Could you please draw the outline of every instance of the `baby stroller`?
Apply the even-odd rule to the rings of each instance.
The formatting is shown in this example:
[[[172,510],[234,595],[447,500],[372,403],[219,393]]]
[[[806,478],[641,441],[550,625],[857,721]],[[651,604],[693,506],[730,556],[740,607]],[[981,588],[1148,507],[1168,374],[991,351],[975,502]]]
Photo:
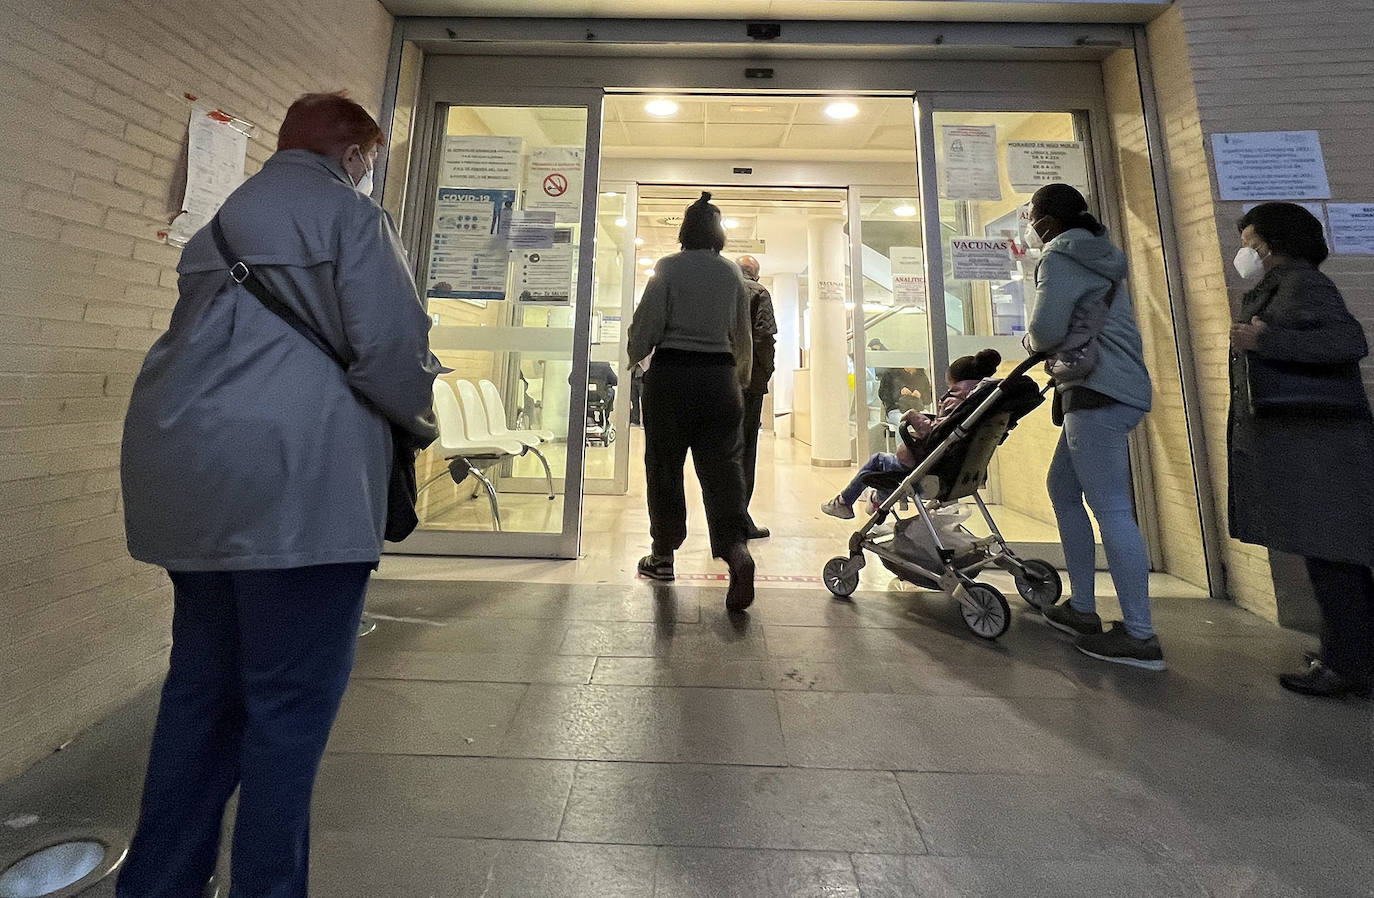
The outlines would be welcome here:
[[[588,385],[586,441],[588,446],[610,446],[615,440],[616,432],[611,420],[611,406],[613,399],[612,387],[597,381],[590,381]]]
[[[924,446],[935,446],[912,472],[866,474],[863,482],[881,493],[890,491],[861,529],[851,536],[848,556],[833,557],[823,568],[823,582],[836,597],[848,597],[856,590],[867,550],[897,577],[916,586],[945,592],[958,602],[965,622],[975,635],[991,640],[1000,637],[1010,627],[1010,606],[1000,590],[974,579],[986,567],[995,566],[1012,573],[1020,596],[1037,610],[1056,603],[1063,594],[1062,580],[1053,566],[1043,560],[1019,558],[1007,545],[979,492],[987,480],[987,467],[994,453],[1020,419],[1043,403],[1043,393],[1026,372],[1045,357],[1033,354],[1002,381],[986,381],[924,440]],[[990,535],[979,539],[960,524],[967,509],[958,502],[970,496],[988,524]],[[898,520],[890,530],[881,526],[899,503],[910,500],[918,514]],[[918,455],[922,449],[904,426],[899,431],[904,442]]]

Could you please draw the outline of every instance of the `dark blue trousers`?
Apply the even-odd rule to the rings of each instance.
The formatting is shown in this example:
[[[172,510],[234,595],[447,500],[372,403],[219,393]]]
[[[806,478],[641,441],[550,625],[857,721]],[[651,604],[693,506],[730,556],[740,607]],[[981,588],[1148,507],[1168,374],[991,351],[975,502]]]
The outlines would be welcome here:
[[[174,588],[173,645],[151,750],[138,829],[116,887],[117,898],[198,898],[215,869],[225,806],[237,786],[240,792],[233,844],[231,898],[303,898],[307,895],[310,804],[314,781],[352,666],[370,564],[339,564],[280,570],[170,573]]]

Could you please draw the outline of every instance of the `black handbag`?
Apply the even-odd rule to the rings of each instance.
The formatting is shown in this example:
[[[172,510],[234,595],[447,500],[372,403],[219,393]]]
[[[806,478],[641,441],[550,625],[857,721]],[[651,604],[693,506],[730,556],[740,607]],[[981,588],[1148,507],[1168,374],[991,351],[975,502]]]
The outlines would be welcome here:
[[[1256,417],[1290,415],[1322,415],[1332,417],[1352,417],[1370,415],[1370,405],[1363,388],[1358,363],[1307,363],[1269,359],[1247,351],[1239,354],[1245,374],[1243,380],[1249,412]]]
[[[406,539],[418,525],[416,506],[418,493],[415,465],[418,454],[424,447],[419,437],[391,422],[392,453],[387,494],[387,511],[384,535],[387,541],[397,542]],[[288,306],[283,303],[229,247],[217,214],[210,222],[212,236],[220,253],[229,265],[231,278],[249,291],[267,308],[347,372],[348,364],[334,349]]]

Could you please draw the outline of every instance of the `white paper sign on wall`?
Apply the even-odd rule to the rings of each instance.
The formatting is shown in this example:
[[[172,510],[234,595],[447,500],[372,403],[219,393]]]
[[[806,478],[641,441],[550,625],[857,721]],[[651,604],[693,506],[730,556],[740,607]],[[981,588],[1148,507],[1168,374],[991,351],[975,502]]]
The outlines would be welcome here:
[[[890,251],[893,305],[911,307],[919,311],[924,311],[927,300],[927,284],[924,263],[924,255],[922,247],[904,247],[892,246]]]
[[[1327,206],[1334,253],[1346,255],[1374,255],[1374,203],[1331,203]]]
[[[521,160],[522,137],[464,135],[450,135],[445,138],[444,145],[442,186],[462,187],[476,189],[514,189],[518,186]]]
[[[1331,194],[1318,131],[1283,131],[1246,133],[1212,134],[1212,145],[1220,199],[1227,200],[1329,199]]]
[[[1066,183],[1087,194],[1089,185],[1084,147],[1082,141],[1013,141],[1006,144],[1009,181],[1018,192],[1031,193],[1048,184]]]

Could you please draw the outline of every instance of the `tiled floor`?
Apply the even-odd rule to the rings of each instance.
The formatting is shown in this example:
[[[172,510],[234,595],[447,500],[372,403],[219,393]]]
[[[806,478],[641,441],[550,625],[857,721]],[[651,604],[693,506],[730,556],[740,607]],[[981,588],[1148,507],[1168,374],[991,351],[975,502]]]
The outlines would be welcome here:
[[[1311,638],[1279,629],[1166,575],[1152,578],[1157,622],[1171,669],[1160,675],[1102,665],[1080,655],[1017,600],[1011,630],[996,644],[969,635],[952,600],[899,585],[877,564],[868,565],[853,603],[832,600],[816,577],[825,559],[842,551],[851,526],[817,512],[850,472],[809,468],[791,447],[766,439],[772,460],[755,507],[776,536],[753,546],[761,574],[767,578],[748,616],[725,615],[719,563],[709,559],[698,499],[690,499],[692,536],[678,557],[679,584],[664,587],[632,579],[634,561],[646,545],[642,485],[625,497],[588,497],[584,558],[563,562],[389,557],[373,584],[367,607],[378,627],[365,638],[316,788],[312,894],[320,898],[1081,898],[1347,898],[1374,894],[1374,704],[1305,700],[1279,690],[1273,673],[1294,667]],[[83,831],[128,838],[157,697],[150,692],[20,778],[0,786],[0,863],[49,838]],[[1053,533],[1002,512],[999,519],[1042,539]],[[1098,582],[1104,616],[1116,615],[1109,579]],[[984,577],[1015,597],[1009,578],[994,572]],[[109,880],[87,892],[88,898],[113,896]]]
[[[1272,678],[1312,642],[1219,602],[1160,594],[1157,617],[1171,670],[1161,675],[1104,666],[1084,658],[1022,606],[1005,638],[989,644],[968,634],[949,599],[918,592],[862,592],[852,604],[832,601],[820,586],[765,589],[747,619],[724,614],[720,587],[380,580],[368,600],[379,627],[366,636],[316,789],[313,894],[325,898],[796,898],[956,896],[1222,896],[1339,898],[1374,895],[1374,768],[1370,703],[1309,701],[1280,691]],[[0,857],[49,833],[95,828],[128,832],[154,707],[151,693],[19,779],[0,786]],[[108,881],[87,895],[112,896]]]

